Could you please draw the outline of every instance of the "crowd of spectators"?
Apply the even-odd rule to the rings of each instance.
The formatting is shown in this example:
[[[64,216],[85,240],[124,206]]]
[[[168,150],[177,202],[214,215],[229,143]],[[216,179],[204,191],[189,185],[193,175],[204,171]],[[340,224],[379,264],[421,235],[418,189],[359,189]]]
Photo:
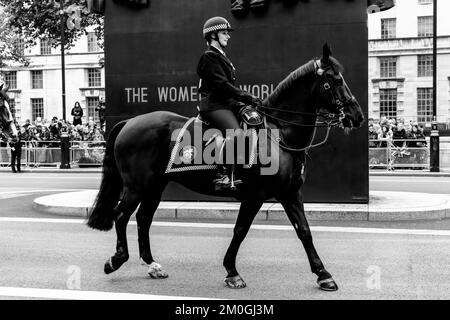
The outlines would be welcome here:
[[[104,133],[102,128],[91,118],[85,123],[74,125],[71,122],[53,117],[51,121],[39,117],[32,123],[28,118],[23,124],[15,123],[20,136],[20,140],[24,143],[29,143],[31,147],[59,147],[62,134],[67,133],[70,141],[82,141],[95,143],[104,142]],[[7,140],[6,135],[2,135],[2,144],[6,144]]]
[[[393,119],[387,119],[386,117],[382,117],[378,122],[373,119],[369,119],[368,125],[369,127],[369,148],[380,148],[387,147],[390,142],[392,146],[403,148],[419,148],[427,146],[426,138],[424,132],[424,128],[416,122]]]
[[[384,116],[378,121],[370,118],[368,122],[369,132],[369,167],[372,169],[386,167],[390,172],[396,167],[401,167],[405,169],[421,169],[425,168],[428,157],[427,141],[424,132],[424,128],[416,122],[393,119],[388,119]]]

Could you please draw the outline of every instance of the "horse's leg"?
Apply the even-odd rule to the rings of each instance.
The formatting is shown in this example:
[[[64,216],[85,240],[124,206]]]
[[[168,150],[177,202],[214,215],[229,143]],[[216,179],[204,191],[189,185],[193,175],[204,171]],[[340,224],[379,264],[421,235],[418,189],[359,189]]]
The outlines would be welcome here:
[[[128,188],[126,188],[122,199],[118,205],[114,210],[117,210],[119,213],[115,221],[115,226],[117,237],[116,253],[105,263],[104,270],[105,273],[108,274],[113,272],[120,268],[122,264],[126,262],[129,258],[128,248],[126,234],[126,228],[131,215],[139,204],[140,200],[138,193]]]
[[[146,192],[150,198],[144,198],[136,215],[138,234],[138,239],[141,263],[148,266],[148,273],[150,277],[156,279],[163,278],[167,278],[168,274],[163,270],[161,265],[155,262],[152,256],[149,237],[149,231],[153,218],[155,212],[161,200],[162,191],[164,190],[165,184],[156,189],[152,188]]]
[[[293,225],[297,234],[297,235],[302,242],[308,257],[312,272],[318,276],[317,283],[322,290],[329,291],[334,291],[338,290],[338,287],[331,275],[325,268],[315,249],[310,229],[305,214],[303,202],[300,193],[297,192],[289,198],[279,199],[285,210],[289,219]]]
[[[246,284],[237,271],[236,266],[236,258],[240,245],[245,238],[256,215],[263,204],[263,200],[244,200],[241,204],[236,223],[234,228],[233,237],[224,258],[223,264],[227,272],[227,275],[224,281],[226,285],[230,288],[236,289],[245,288]]]

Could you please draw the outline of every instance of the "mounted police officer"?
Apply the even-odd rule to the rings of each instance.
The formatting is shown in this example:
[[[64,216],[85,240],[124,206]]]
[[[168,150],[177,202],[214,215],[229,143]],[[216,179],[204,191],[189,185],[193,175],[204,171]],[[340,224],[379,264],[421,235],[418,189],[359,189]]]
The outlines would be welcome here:
[[[198,64],[197,73],[200,78],[199,88],[200,98],[200,114],[203,119],[208,122],[214,127],[220,130],[225,138],[225,142],[229,142],[243,134],[236,116],[242,106],[250,104],[254,106],[258,106],[262,103],[260,99],[247,92],[242,90],[235,85],[236,75],[236,70],[231,61],[226,55],[224,51],[227,46],[233,30],[229,22],[224,17],[213,17],[206,21],[203,28],[203,37],[207,42],[208,48],[202,55]],[[216,186],[220,188],[227,188],[242,181],[237,180],[233,182],[227,174],[227,168],[231,170],[230,175],[233,180],[234,165],[221,168],[215,181]]]

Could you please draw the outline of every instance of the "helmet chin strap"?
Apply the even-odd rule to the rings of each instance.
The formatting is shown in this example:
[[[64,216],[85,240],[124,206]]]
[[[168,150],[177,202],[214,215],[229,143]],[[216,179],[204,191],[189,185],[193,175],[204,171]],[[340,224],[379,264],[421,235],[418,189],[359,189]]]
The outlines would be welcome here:
[[[218,44],[223,51],[225,48],[221,43],[219,39],[219,37],[217,33],[215,33],[211,36],[211,39],[218,43]],[[212,36],[215,35],[216,39],[215,40]]]

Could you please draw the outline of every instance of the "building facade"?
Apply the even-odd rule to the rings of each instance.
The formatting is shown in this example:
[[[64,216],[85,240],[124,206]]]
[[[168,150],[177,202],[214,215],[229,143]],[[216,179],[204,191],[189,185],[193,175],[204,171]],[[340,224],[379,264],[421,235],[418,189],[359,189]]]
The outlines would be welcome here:
[[[376,119],[383,117],[416,121],[429,128],[433,114],[433,0],[396,0],[396,6],[389,10],[368,15],[369,43],[369,117]],[[450,22],[447,16],[450,11],[450,0],[438,0],[437,53],[437,120],[448,127],[450,123]]]
[[[24,49],[24,53],[31,63],[27,67],[15,65],[2,68],[1,72],[5,82],[9,85],[10,106],[14,116],[18,123],[24,123],[26,119],[33,121],[39,118],[50,120],[54,117],[63,118],[62,101],[62,86],[61,55],[60,48],[52,48],[48,40],[39,39],[36,46]],[[102,63],[104,56],[103,51],[99,46],[94,32],[88,32],[87,35],[81,37],[70,50],[66,50],[65,55],[66,119],[72,123],[71,109],[78,100],[84,111],[83,123],[90,117],[98,121],[98,115],[95,109],[99,101],[104,95],[104,70]]]

